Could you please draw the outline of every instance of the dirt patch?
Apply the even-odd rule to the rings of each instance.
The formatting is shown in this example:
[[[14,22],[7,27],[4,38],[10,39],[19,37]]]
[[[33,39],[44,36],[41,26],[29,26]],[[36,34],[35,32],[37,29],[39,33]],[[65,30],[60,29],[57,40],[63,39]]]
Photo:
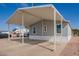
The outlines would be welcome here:
[[[60,55],[69,56],[79,56],[79,37],[73,37],[63,50]]]

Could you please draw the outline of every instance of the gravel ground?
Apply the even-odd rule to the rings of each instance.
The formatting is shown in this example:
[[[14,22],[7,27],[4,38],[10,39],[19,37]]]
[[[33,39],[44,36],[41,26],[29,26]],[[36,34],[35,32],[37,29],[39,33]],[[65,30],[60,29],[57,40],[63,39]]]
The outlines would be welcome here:
[[[73,37],[66,46],[63,50],[60,55],[67,56],[79,56],[79,37]]]

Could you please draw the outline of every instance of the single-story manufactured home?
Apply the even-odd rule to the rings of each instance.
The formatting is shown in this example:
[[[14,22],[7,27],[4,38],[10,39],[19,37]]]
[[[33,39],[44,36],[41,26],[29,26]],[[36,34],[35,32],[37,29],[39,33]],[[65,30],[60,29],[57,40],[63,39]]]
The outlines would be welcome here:
[[[29,29],[29,39],[32,40],[47,40],[51,42],[57,41],[58,42],[65,41],[69,41],[71,38],[71,28],[68,20],[65,20],[64,18],[60,13],[55,7],[54,5],[50,4],[49,5],[45,5],[35,6],[30,7],[18,8],[11,16],[8,21],[7,20],[8,25],[15,24],[24,26]],[[9,27],[10,29],[10,26]]]

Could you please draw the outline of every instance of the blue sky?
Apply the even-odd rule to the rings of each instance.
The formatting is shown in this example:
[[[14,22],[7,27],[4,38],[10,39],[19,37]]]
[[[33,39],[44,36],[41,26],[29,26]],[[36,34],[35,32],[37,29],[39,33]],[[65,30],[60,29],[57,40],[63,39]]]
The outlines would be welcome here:
[[[59,3],[55,4],[54,2],[54,5],[63,16],[66,20],[69,20],[72,28],[79,28],[79,4],[76,3],[76,4],[71,3],[73,4],[63,3]],[[10,16],[11,15],[12,15],[17,8],[26,7],[32,6],[31,2],[30,4],[25,3],[21,4],[16,4],[18,3],[14,4],[2,4],[4,3],[0,4],[0,30],[7,30],[8,28],[6,22]],[[40,4],[37,3],[33,5],[42,5],[45,3],[38,3]],[[12,26],[15,27],[15,26],[16,25]]]

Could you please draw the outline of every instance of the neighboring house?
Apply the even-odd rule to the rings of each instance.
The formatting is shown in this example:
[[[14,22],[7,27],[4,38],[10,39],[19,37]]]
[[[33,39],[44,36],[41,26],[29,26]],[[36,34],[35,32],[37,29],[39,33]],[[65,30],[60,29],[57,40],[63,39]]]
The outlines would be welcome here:
[[[14,30],[12,31],[14,35],[15,33],[15,36],[21,37],[19,36],[26,35],[27,36],[29,32],[29,30],[25,28],[14,28],[16,29],[12,29]]]
[[[79,29],[72,29],[72,36],[79,36]]]
[[[59,42],[64,41],[69,41],[71,38],[71,28],[69,23],[70,22],[64,19],[64,18],[53,5],[49,4],[51,5],[44,5],[38,6],[28,7],[22,8],[18,8],[15,12],[10,18],[7,22],[10,26],[10,24],[15,24],[24,26],[28,28],[29,30],[29,39],[38,40],[44,40],[55,41],[53,40],[57,41],[61,41]]]
[[[22,33],[20,34],[24,33],[22,34],[27,33],[30,31],[28,29],[24,28],[15,28],[13,31],[17,33]]]

